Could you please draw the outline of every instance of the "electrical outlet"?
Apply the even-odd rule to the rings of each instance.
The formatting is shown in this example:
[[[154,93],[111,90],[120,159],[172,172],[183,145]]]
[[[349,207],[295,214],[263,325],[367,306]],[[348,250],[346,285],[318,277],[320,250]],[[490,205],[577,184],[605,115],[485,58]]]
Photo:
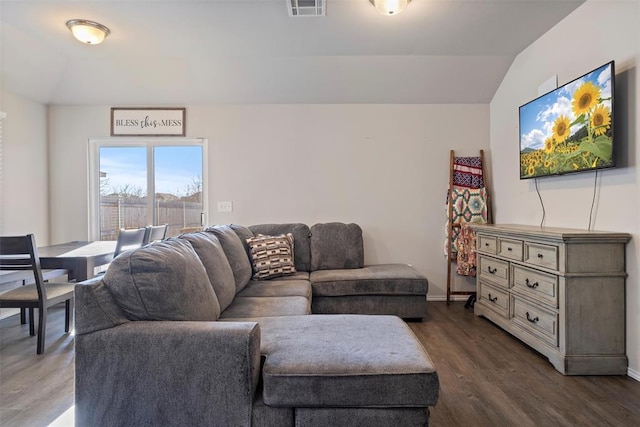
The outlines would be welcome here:
[[[232,203],[231,201],[219,201],[217,205],[218,211],[219,212],[232,212],[233,208]]]

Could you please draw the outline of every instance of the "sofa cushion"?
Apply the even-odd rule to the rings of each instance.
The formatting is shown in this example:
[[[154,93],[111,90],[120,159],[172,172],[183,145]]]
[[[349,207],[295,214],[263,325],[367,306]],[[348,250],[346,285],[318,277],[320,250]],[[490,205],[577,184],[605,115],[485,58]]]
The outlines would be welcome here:
[[[297,270],[293,275],[283,276],[276,279],[279,280],[302,280],[309,281],[310,275],[311,274],[307,271],[301,271]]]
[[[314,296],[393,295],[426,295],[428,290],[428,279],[412,267],[405,264],[381,264],[368,266],[358,269],[325,270],[315,271],[310,274]]]
[[[207,228],[205,231],[213,233],[217,237],[220,242],[234,274],[236,288],[236,292],[240,291],[248,282],[251,278],[252,274],[252,267],[247,254],[244,244],[230,226],[226,225],[217,225]]]
[[[221,319],[247,319],[261,317],[309,315],[311,313],[310,300],[304,297],[298,296],[274,297],[241,297],[237,296],[232,303],[221,315]]]
[[[294,246],[293,236],[290,232],[285,235],[274,236],[260,235],[246,239],[249,250],[249,255],[252,261],[253,275],[253,280],[261,280],[295,274],[296,270],[293,262]]]
[[[361,268],[364,264],[364,253],[362,231],[360,227],[356,224],[346,224],[334,222],[330,223],[316,224],[311,227],[311,271],[333,269],[342,269]]]
[[[180,238],[188,241],[197,253],[204,266],[219,302],[221,311],[226,309],[232,301],[236,293],[235,279],[231,267],[220,242],[213,233],[203,232],[182,234]]]
[[[259,234],[268,235],[280,235],[290,233],[293,235],[295,248],[294,255],[294,263],[297,271],[310,271],[311,269],[310,229],[307,225],[300,223],[286,223],[284,224],[261,224],[249,226],[249,230],[255,235]]]
[[[243,244],[249,238],[254,237],[254,233],[247,227],[241,225],[235,224],[229,224],[229,226],[238,236]]]
[[[274,279],[267,281],[259,281],[251,280],[242,291],[237,294],[238,297],[270,297],[293,296],[300,296],[311,300],[312,293],[310,281],[306,280],[290,280]]]
[[[407,324],[394,316],[335,315],[314,315],[310,316],[279,317],[259,319],[261,334],[261,351],[266,358],[263,367],[264,404],[276,406],[311,407],[425,407],[434,405],[437,401],[439,392],[439,383],[435,368],[428,355]]]
[[[113,260],[104,276],[103,281],[118,305],[130,320],[175,320],[208,321],[217,320],[220,314],[220,306],[204,266],[188,241],[174,238],[123,253]]]

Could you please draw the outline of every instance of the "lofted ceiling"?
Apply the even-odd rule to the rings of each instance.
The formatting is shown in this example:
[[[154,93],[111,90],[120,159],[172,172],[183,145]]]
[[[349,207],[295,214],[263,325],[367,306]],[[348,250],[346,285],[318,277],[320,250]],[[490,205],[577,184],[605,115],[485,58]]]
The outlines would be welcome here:
[[[284,103],[426,103],[489,103],[516,55],[579,6],[585,0],[413,0],[401,15],[389,17],[379,15],[368,0],[326,0],[326,17],[289,17],[285,0],[127,0],[60,1],[52,0],[0,0],[0,76],[3,89],[48,104],[112,105]],[[102,45],[90,46],[76,42],[64,23],[73,18],[94,20],[108,26],[112,33]]]

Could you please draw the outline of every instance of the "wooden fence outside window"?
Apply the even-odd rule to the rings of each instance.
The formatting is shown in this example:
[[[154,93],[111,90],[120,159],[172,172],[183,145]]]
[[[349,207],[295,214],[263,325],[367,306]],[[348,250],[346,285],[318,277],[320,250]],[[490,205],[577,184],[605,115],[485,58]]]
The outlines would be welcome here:
[[[100,240],[116,240],[120,228],[139,228],[149,225],[147,219],[147,212],[148,208],[146,198],[142,197],[101,196],[100,201]],[[156,201],[155,212],[155,224],[168,224],[167,237],[179,235],[183,229],[192,228],[201,226],[202,203],[198,202],[177,200],[169,201]]]

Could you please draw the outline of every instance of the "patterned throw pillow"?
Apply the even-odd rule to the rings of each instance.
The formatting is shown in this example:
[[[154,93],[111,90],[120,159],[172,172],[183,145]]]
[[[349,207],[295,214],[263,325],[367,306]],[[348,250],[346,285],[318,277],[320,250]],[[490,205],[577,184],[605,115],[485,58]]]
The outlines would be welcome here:
[[[254,237],[246,239],[253,267],[253,280],[260,280],[268,279],[296,273],[294,262],[294,242],[292,233],[276,236],[267,236],[259,234]]]

